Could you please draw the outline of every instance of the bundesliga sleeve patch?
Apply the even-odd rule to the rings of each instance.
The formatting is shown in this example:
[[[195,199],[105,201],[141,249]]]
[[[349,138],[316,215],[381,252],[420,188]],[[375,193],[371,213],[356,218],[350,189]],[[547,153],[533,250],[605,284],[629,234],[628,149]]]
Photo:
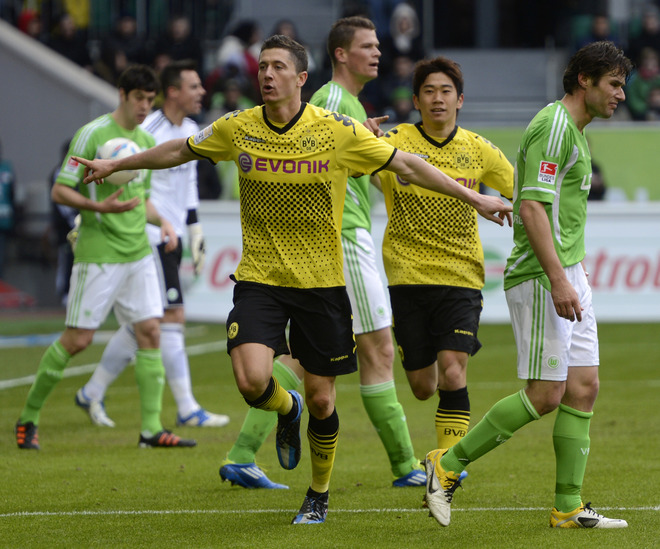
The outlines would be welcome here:
[[[213,129],[212,125],[209,125],[194,136],[194,145],[198,145],[213,134]]]
[[[64,167],[64,171],[75,174],[77,173],[80,164],[71,157],[70,156],[67,162]]]
[[[558,169],[558,165],[559,164],[545,161],[542,161],[540,164],[538,179],[539,182],[554,185]]]

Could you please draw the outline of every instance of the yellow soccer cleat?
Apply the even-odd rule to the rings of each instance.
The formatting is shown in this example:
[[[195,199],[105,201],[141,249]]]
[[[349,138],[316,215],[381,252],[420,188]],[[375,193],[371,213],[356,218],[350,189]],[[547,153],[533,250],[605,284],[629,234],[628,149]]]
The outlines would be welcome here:
[[[451,511],[451,504],[454,492],[461,484],[462,480],[467,477],[467,472],[464,471],[457,475],[452,471],[444,471],[439,461],[447,451],[446,449],[437,449],[428,453],[425,460],[427,477],[426,484],[426,495],[425,500],[431,516],[442,526],[448,526],[450,523]]]
[[[563,513],[554,508],[551,513],[550,520],[550,526],[553,528],[626,528],[628,525],[626,521],[622,519],[613,519],[605,517],[591,508],[589,502],[568,513]]]

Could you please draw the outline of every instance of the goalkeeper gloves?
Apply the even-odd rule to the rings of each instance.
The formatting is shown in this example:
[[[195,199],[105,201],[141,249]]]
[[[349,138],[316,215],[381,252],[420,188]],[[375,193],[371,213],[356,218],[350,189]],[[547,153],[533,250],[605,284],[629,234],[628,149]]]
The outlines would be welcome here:
[[[67,234],[67,240],[71,247],[72,251],[76,252],[75,251],[81,223],[81,216],[79,213],[74,219],[74,224],[71,230]]]
[[[196,276],[200,275],[203,269],[206,254],[204,238],[201,225],[200,223],[194,223],[189,225],[188,226],[188,231],[190,246],[194,269],[194,272]]]

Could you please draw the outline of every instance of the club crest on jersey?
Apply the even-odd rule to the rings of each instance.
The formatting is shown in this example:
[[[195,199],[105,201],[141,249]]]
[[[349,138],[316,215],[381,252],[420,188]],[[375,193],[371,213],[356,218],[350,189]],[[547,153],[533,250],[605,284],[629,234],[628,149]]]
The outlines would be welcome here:
[[[466,153],[459,153],[455,158],[455,160],[457,168],[462,169],[468,168],[471,164],[472,161],[470,155]]]
[[[540,164],[538,179],[539,182],[554,185],[558,169],[558,165],[559,164],[545,161],[542,161]]]
[[[194,141],[195,145],[198,145],[209,137],[213,134],[213,129],[212,125],[209,125],[194,136]]]
[[[301,149],[306,152],[313,152],[317,147],[317,139],[313,136],[309,135],[301,138],[299,144]]]

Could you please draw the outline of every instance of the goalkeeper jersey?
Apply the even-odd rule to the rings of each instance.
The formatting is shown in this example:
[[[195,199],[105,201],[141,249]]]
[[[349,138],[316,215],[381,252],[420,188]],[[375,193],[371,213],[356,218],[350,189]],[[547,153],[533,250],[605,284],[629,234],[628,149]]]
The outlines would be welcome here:
[[[585,231],[587,198],[591,182],[591,158],[585,134],[579,131],[565,107],[559,100],[543,109],[535,116],[523,134],[516,161],[513,212],[514,248],[507,262],[504,277],[504,288],[507,289],[529,279],[538,278],[545,288],[550,290],[550,283],[532,249],[519,214],[521,202],[525,198],[543,203],[549,220],[555,249],[561,264],[565,267],[578,263],[585,257]]]
[[[214,162],[231,159],[238,166],[243,250],[235,275],[236,279],[286,287],[305,288],[344,286],[343,261],[340,235],[347,176],[348,172],[373,173],[387,166],[396,151],[392,146],[378,139],[352,118],[304,103],[297,114],[287,125],[279,126],[270,121],[263,106],[227,114],[188,140],[188,145],[193,152]]]
[[[484,258],[478,231],[477,213],[473,207],[458,199],[410,184],[392,172],[385,171],[380,174],[388,218],[383,244],[383,258],[389,285],[441,285],[480,289],[484,286]],[[425,133],[421,123],[414,124],[402,124],[389,131],[382,139],[399,149],[417,155],[468,188],[477,189],[482,182],[507,197],[511,197],[513,185],[513,167],[499,149],[479,135],[457,126],[444,141],[438,141]]]
[[[151,172],[147,170],[141,170],[138,176],[127,184],[122,186],[124,190],[118,200],[127,201],[139,196],[140,204],[135,208],[125,212],[104,214],[88,210],[81,210],[81,225],[74,255],[74,262],[100,263],[123,263],[135,261],[151,253],[151,249],[145,232],[146,218],[145,199],[148,194]],[[143,150],[154,146],[154,138],[138,126],[133,130],[127,130],[117,124],[111,114],[104,114],[78,130],[71,142],[69,150],[55,182],[71,187],[78,187],[79,192],[93,201],[100,202],[119,189],[120,187],[109,183],[85,185],[81,183],[85,167],[71,159],[72,155],[94,160],[99,148],[110,139],[121,137],[131,139]]]
[[[355,228],[362,228],[371,231],[371,221],[370,212],[371,206],[369,193],[370,179],[367,174],[360,177],[348,177],[342,224],[342,235],[357,244]],[[311,99],[310,103],[326,109],[350,116],[363,124],[367,118],[366,111],[357,97],[353,95],[338,83],[330,81],[315,92]]]

